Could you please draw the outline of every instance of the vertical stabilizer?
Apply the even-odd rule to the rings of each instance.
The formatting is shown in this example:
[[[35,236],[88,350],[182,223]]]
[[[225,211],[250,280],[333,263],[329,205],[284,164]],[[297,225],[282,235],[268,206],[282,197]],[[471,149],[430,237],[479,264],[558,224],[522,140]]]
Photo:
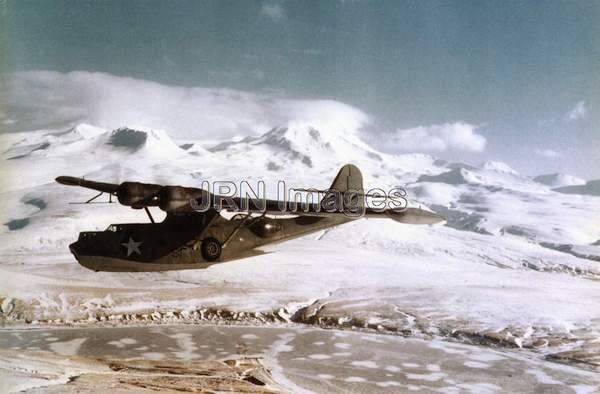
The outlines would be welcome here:
[[[332,184],[320,202],[321,208],[327,211],[339,210],[342,203],[345,211],[351,211],[356,212],[357,210],[364,211],[364,195],[362,175],[359,169],[355,165],[347,164],[340,169]]]

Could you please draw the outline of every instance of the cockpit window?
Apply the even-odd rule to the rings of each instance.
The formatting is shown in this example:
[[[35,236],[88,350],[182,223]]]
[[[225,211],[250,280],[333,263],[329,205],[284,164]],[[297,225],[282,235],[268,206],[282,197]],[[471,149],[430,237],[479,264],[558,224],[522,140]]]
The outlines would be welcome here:
[[[118,231],[118,227],[115,225],[110,225],[107,229],[107,231],[116,232]]]

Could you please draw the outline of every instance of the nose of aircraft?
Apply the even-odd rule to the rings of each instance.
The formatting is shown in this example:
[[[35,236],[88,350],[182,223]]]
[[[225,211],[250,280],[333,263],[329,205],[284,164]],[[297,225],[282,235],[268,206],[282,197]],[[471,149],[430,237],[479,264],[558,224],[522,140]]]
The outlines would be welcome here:
[[[89,254],[93,254],[93,250],[89,248],[92,246],[84,240],[80,238],[75,242],[69,245],[69,249],[79,264],[84,267],[96,271],[100,270],[96,264],[95,265],[93,258],[90,257]]]
[[[95,243],[93,242],[96,234],[88,232],[83,232],[85,233],[80,233],[79,237],[77,241],[70,244],[69,249],[76,259],[79,260],[80,256],[87,255],[94,251]]]
[[[75,242],[69,245],[69,249],[72,254],[73,254],[75,258],[78,258],[79,252],[79,246],[80,242],[78,241]]]

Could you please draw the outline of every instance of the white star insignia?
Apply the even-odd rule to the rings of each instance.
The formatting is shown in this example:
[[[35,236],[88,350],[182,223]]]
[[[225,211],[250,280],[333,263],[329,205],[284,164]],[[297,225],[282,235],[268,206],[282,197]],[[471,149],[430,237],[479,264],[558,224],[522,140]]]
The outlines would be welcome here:
[[[137,253],[141,255],[141,253],[139,247],[142,243],[143,242],[136,242],[130,237],[128,242],[126,243],[122,243],[121,245],[127,248],[127,257],[129,257],[133,252]]]

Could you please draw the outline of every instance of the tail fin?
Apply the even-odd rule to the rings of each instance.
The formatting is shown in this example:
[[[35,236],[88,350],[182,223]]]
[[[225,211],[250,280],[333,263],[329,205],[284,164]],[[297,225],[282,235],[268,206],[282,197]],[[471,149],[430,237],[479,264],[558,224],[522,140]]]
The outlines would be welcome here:
[[[320,202],[321,208],[327,211],[335,210],[343,204],[344,211],[349,210],[355,212],[359,210],[364,212],[364,195],[362,175],[359,169],[355,165],[347,164],[340,169],[332,184]]]

